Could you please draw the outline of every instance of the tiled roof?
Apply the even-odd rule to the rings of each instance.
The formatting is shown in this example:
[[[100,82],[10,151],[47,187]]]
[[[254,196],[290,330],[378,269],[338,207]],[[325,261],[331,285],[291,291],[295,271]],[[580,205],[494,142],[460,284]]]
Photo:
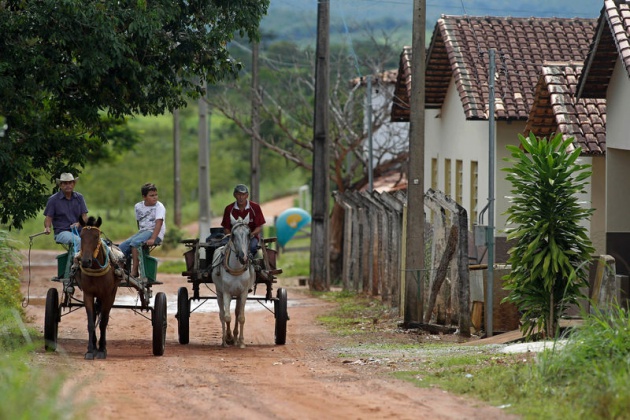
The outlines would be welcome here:
[[[393,122],[409,122],[410,118],[410,103],[409,99],[411,95],[411,46],[405,46],[401,54],[399,68],[397,74],[397,79],[395,87],[393,104],[391,113]]]
[[[630,5],[616,2],[612,0],[605,0],[594,37],[585,63],[585,69],[578,83],[577,92],[578,97],[593,98],[605,98],[609,82],[617,59],[620,58],[630,76]]]
[[[455,82],[467,120],[488,119],[488,50],[496,49],[495,114],[496,119],[527,119],[533,99],[534,90],[544,61],[575,61],[582,62],[585,58],[597,24],[597,19],[485,17],[443,16],[437,21],[427,54],[425,76],[425,108],[438,108],[442,106],[451,78],[455,77]],[[401,56],[396,92],[398,98],[392,109],[392,121],[408,121],[411,76],[410,65],[411,48],[405,47]]]
[[[390,85],[396,83],[398,70],[387,70],[383,72],[373,75],[372,76],[372,84],[385,84]],[[365,76],[353,78],[350,83],[353,87],[360,83],[364,88],[367,84],[367,77]]]
[[[575,93],[578,79],[582,71],[582,63],[566,63],[546,63],[542,68],[542,73],[535,88],[535,96],[525,131],[526,136],[531,131],[538,137],[549,137],[554,133],[561,133],[564,138],[574,137],[573,148],[582,147],[582,155],[604,155],[606,150],[605,132],[606,116],[606,99],[582,99],[576,100]]]

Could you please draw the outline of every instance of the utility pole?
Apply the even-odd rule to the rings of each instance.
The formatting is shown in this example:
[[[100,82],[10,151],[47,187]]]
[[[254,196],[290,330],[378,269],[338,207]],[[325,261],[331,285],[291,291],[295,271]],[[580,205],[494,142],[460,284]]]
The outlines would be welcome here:
[[[494,218],[495,196],[494,186],[495,168],[495,151],[496,147],[495,132],[495,49],[489,49],[489,94],[488,98],[489,110],[489,168],[488,205],[489,211],[488,215],[487,240],[487,263],[488,269],[487,273],[486,304],[485,308],[486,328],[486,334],[489,338],[493,336],[493,301],[494,295],[493,291],[494,279],[494,246],[495,242],[494,235]]]
[[[209,135],[208,118],[207,85],[205,82],[202,87],[206,93],[200,97],[198,102],[199,114],[199,146],[198,157],[199,179],[198,183],[199,193],[199,238],[205,238],[209,235],[210,231],[211,216],[210,211],[210,187],[209,182],[210,178],[209,167]]]
[[[181,163],[180,140],[181,140],[179,123],[180,121],[179,109],[173,109],[173,129],[174,171],[174,225],[181,228],[181,216],[182,218],[181,209],[182,206],[181,201]]]
[[[372,123],[372,75],[370,74],[367,78],[367,86],[366,109],[368,143],[368,186],[368,190],[371,194],[373,191],[373,146]]]
[[[329,290],[330,285],[329,248],[329,219],[328,215],[329,207],[329,154],[328,133],[329,121],[328,117],[329,93],[329,0],[318,0],[317,44],[316,49],[315,79],[314,128],[312,177],[313,181],[310,266],[309,289],[320,291]]]
[[[414,0],[412,47],[410,111],[409,156],[407,198],[407,221],[405,285],[404,323],[422,322],[423,307],[422,294],[425,275],[424,246],[424,175],[425,85],[425,36],[426,14],[426,0]]]
[[[251,141],[251,180],[250,191],[251,201],[260,202],[260,144],[256,137],[260,135],[260,128],[259,113],[260,103],[259,80],[259,65],[258,61],[259,53],[259,43],[254,40],[252,47],[252,101],[251,108],[252,129],[253,133]]]

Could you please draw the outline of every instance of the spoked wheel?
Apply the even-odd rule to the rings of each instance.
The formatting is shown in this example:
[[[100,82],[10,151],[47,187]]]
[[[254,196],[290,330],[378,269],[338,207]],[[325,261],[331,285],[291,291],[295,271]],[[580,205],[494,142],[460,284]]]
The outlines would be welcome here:
[[[59,314],[60,314],[58,290],[55,288],[50,288],[47,293],[45,308],[44,333],[45,345],[45,351],[55,351],[57,347],[58,332]]]
[[[153,354],[156,356],[160,356],[164,354],[167,325],[167,302],[165,293],[160,292],[156,294],[154,308],[152,316],[153,336]]]
[[[178,327],[178,335],[180,344],[189,344],[189,327],[190,307],[190,303],[188,299],[188,291],[186,287],[180,287],[178,290],[178,303],[177,307],[178,309],[177,313]]]
[[[280,345],[284,345],[286,342],[286,334],[287,322],[289,318],[287,311],[287,293],[285,288],[279,288],[277,291],[277,298],[274,302],[275,324],[275,344]]]

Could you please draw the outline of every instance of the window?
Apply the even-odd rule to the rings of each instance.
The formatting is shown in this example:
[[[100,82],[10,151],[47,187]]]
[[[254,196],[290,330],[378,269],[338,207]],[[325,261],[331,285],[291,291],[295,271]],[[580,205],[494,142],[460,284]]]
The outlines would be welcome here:
[[[472,228],[474,223],[477,223],[478,213],[478,161],[471,161],[470,176],[470,223]]]
[[[444,178],[444,192],[445,194],[450,196],[451,194],[451,159],[445,159]]]
[[[438,189],[438,161],[436,158],[432,158],[431,165],[431,187],[434,191]]]
[[[462,160],[457,159],[456,162],[456,175],[455,196],[455,200],[458,204],[463,205],[463,164]]]

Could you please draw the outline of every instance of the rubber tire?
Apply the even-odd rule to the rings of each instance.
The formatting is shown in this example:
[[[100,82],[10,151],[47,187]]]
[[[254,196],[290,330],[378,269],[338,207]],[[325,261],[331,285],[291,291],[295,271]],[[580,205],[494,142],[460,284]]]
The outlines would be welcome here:
[[[188,291],[186,287],[180,287],[178,290],[177,313],[178,327],[178,336],[180,344],[189,344],[189,329],[190,307],[190,302],[188,298]]]
[[[60,313],[59,302],[59,296],[57,288],[50,288],[47,293],[45,308],[44,333],[45,345],[45,351],[55,351],[57,347],[59,315]]]
[[[153,332],[153,354],[156,356],[160,356],[164,355],[167,325],[167,301],[165,293],[161,292],[156,294],[152,320]]]
[[[286,342],[286,337],[288,316],[287,309],[287,292],[285,288],[279,288],[277,291],[277,298],[274,302],[275,324],[275,344],[280,345],[284,345]]]

